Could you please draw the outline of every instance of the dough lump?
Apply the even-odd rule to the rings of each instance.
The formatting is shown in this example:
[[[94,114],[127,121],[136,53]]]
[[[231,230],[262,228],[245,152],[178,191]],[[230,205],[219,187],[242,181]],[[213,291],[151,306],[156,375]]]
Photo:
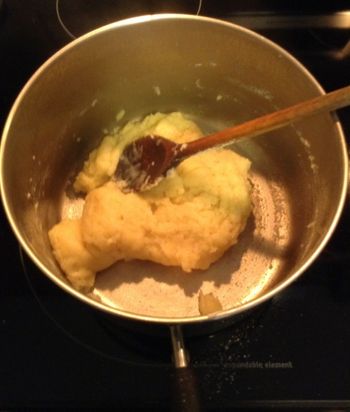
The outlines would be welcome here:
[[[179,112],[168,114],[158,114],[148,116],[142,121],[129,122],[117,135],[105,137],[99,147],[92,152],[74,184],[75,191],[87,193],[81,218],[73,219],[63,219],[48,232],[55,257],[72,285],[79,290],[88,291],[93,288],[96,272],[103,270],[118,260],[130,260],[134,259],[149,260],[168,266],[180,266],[186,273],[196,269],[206,269],[221,256],[231,246],[237,242],[239,234],[243,231],[251,209],[250,198],[250,187],[247,177],[250,165],[249,161],[230,150],[214,149],[192,156],[181,163],[156,186],[141,193],[123,193],[111,177],[117,165],[120,154],[127,143],[147,134],[158,134],[180,143],[186,142],[201,137],[201,130],[192,122]]]

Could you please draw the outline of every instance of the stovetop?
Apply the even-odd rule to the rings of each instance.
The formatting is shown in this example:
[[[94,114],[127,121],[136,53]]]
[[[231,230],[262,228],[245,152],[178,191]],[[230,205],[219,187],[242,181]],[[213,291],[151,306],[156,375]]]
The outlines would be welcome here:
[[[0,297],[0,410],[91,408],[108,407],[120,410],[230,410],[244,407],[343,410],[350,408],[350,223],[350,204],[347,200],[344,212],[334,235],[319,258],[299,280],[246,318],[214,334],[185,338],[192,366],[184,373],[173,368],[169,337],[132,331],[65,294],[38,271],[20,249],[9,227],[2,209],[0,215],[1,258],[2,262]],[[181,12],[213,16],[244,25],[271,39],[292,53],[308,68],[326,90],[348,85],[350,69],[349,43],[350,39],[350,11],[346,12],[346,2],[334,2],[325,9],[315,2],[293,9],[283,7],[276,2],[266,2],[263,9],[256,1],[248,7],[243,2],[177,1],[142,1],[134,2],[98,0],[7,0],[0,3],[0,44],[1,80],[0,119],[2,127],[14,98],[36,68],[74,36],[116,19],[133,15],[160,12]],[[339,114],[346,136],[350,136],[350,109],[342,109]]]

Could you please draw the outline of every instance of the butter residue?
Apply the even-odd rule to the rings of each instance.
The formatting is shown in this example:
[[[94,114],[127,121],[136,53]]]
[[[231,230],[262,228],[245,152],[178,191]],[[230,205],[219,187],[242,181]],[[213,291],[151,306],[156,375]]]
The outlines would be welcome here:
[[[221,311],[223,308],[220,301],[215,294],[211,292],[206,294],[204,294],[201,289],[199,292],[198,299],[198,308],[201,315],[208,315]]]

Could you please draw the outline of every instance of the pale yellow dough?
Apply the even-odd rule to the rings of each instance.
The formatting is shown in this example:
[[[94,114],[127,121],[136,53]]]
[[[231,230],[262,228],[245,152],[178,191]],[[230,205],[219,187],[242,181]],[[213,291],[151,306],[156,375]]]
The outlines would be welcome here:
[[[250,164],[248,160],[229,150],[220,149],[203,152],[184,161],[156,186],[142,193],[123,193],[111,177],[117,165],[120,154],[127,143],[139,137],[149,134],[158,134],[180,143],[189,141],[201,136],[201,132],[197,126],[180,113],[172,113],[168,115],[158,113],[147,117],[142,121],[129,122],[117,135],[105,137],[100,146],[92,152],[75,182],[74,186],[77,191],[87,193],[81,218],[73,220],[63,220],[50,230],[49,235],[55,257],[71,283],[79,290],[87,291],[93,289],[95,273],[106,268],[116,261],[135,259],[150,260],[168,266],[180,266],[184,271],[189,272],[194,269],[205,269],[222,256],[229,247],[236,243],[239,235],[244,228],[251,209],[250,198],[250,187],[247,177]]]

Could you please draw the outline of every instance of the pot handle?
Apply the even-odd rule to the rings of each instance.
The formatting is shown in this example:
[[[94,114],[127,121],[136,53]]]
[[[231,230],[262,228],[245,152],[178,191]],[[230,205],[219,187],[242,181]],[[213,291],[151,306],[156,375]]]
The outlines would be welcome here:
[[[177,412],[198,412],[201,410],[196,378],[194,371],[189,365],[189,357],[185,347],[182,330],[180,325],[169,325],[173,351],[173,359],[175,368],[174,383],[174,398],[172,404],[172,411]]]
[[[180,325],[170,325],[170,330],[172,346],[173,350],[174,364],[176,368],[186,368],[188,365],[188,355],[185,348],[182,330]]]

